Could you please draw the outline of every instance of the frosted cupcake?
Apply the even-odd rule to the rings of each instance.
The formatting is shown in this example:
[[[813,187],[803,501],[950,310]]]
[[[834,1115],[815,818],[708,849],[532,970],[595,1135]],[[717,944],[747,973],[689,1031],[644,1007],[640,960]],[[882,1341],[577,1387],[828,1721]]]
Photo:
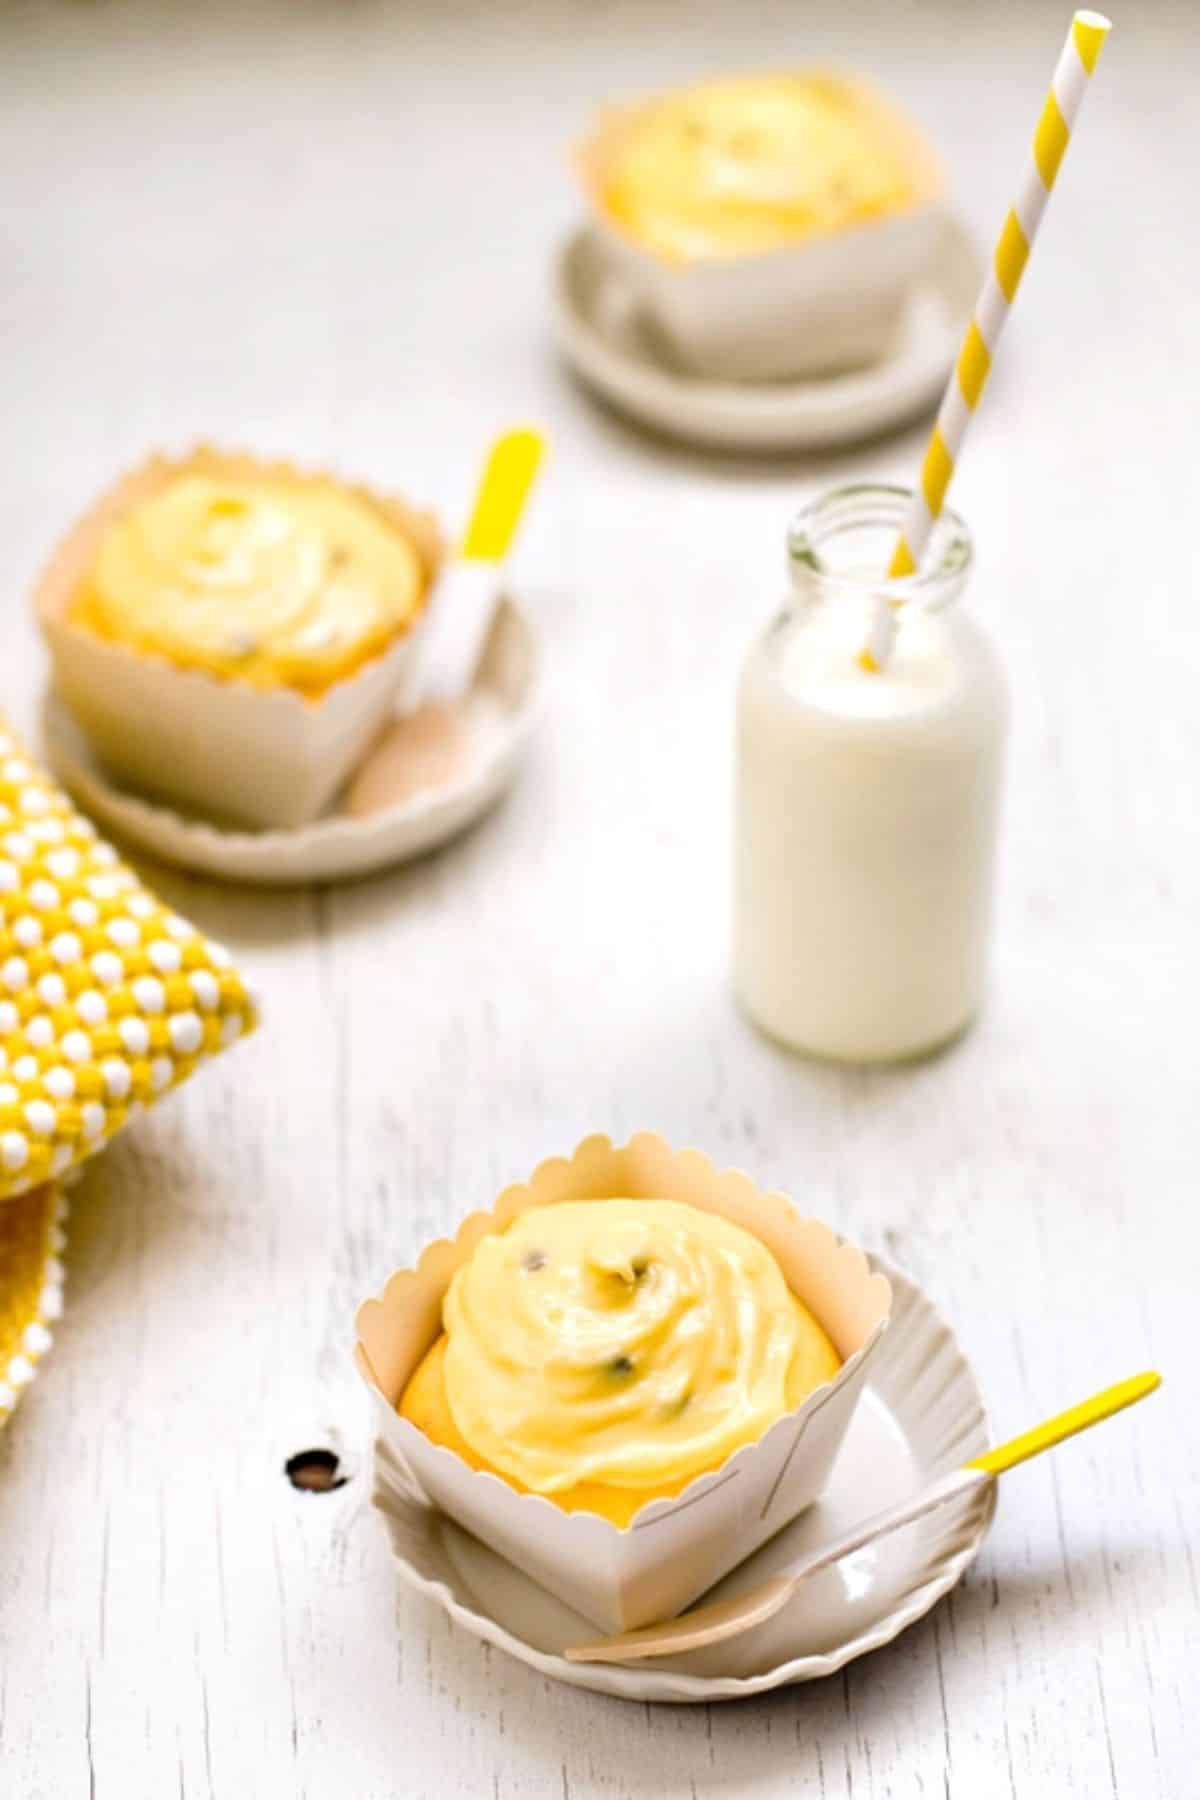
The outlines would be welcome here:
[[[868,84],[850,77],[815,70],[736,75],[708,80],[603,114],[582,147],[577,163],[598,224],[680,359],[697,371],[737,378],[771,378],[848,366],[877,354],[909,283],[931,250],[942,183],[937,159],[916,125]]]
[[[64,542],[40,585],[37,605],[55,660],[55,682],[113,772],[141,787],[245,823],[290,825],[314,816],[334,794],[392,704],[412,659],[416,627],[427,604],[439,555],[430,522],[395,502],[320,475],[201,449],[177,463],[159,457],[122,483]]]
[[[734,1171],[718,1171],[696,1151],[675,1152],[649,1133],[618,1149],[598,1136],[501,1195],[492,1213],[470,1215],[453,1241],[439,1240],[358,1311],[358,1364],[372,1391],[385,1466],[399,1465],[427,1498],[597,1625],[618,1630],[675,1613],[797,1515],[824,1487],[888,1316],[891,1290],[860,1253]]]
[[[647,1501],[679,1493],[694,1477],[719,1466],[837,1374],[842,1362],[823,1328],[788,1288],[772,1253],[740,1226],[675,1201],[613,1199],[530,1210],[501,1233],[483,1239],[447,1291],[443,1333],[417,1369],[402,1398],[401,1414],[478,1469],[492,1470],[521,1491],[541,1493],[566,1510],[591,1510],[623,1527]]]

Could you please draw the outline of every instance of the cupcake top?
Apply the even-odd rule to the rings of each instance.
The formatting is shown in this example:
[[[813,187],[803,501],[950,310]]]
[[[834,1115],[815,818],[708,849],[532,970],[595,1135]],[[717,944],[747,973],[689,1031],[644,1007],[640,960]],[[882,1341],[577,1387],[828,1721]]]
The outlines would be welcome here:
[[[329,478],[291,478],[283,471],[233,473],[186,466],[110,523],[69,605],[70,620],[108,640],[163,657],[176,665],[266,688],[286,686],[314,696],[352,673],[411,625],[424,603],[429,574],[420,547],[389,514]]]
[[[485,1236],[454,1278],[444,1302],[444,1384],[453,1424],[475,1460],[532,1491],[555,1496],[591,1483],[618,1489],[673,1491],[762,1434],[837,1370],[840,1362],[823,1330],[789,1290],[774,1255],[750,1233],[720,1216],[677,1201],[610,1199],[566,1202],[525,1211],[502,1233]]]
[[[734,76],[705,81],[646,102],[606,121],[584,152],[584,169],[600,206],[613,223],[644,248],[673,263],[765,252],[814,235],[827,234],[929,201],[941,182],[936,160],[918,129],[864,82],[816,71]]]

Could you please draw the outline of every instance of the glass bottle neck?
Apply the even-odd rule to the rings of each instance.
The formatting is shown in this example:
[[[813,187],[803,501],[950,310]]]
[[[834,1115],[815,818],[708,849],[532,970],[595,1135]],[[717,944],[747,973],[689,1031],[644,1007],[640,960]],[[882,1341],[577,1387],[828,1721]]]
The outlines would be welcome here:
[[[919,570],[912,576],[890,580],[885,572],[913,500],[910,490],[895,486],[860,484],[836,489],[806,507],[791,523],[787,546],[790,593],[794,612],[837,613],[850,629],[870,622],[882,601],[903,613],[911,609],[931,614],[955,603],[965,586],[972,560],[972,544],[965,524],[953,511],[944,510],[933,526]]]

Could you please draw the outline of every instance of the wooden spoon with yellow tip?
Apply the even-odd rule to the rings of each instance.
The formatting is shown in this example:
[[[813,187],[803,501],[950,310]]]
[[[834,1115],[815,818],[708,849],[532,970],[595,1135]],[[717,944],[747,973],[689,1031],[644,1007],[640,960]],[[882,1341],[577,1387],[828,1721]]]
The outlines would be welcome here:
[[[374,743],[347,789],[342,810],[361,819],[406,803],[419,792],[446,786],[456,776],[467,755],[467,731],[460,705],[481,662],[503,587],[503,568],[545,448],[537,431],[524,427],[506,431],[492,443],[479,483],[471,516],[459,553],[442,570],[420,658],[413,709],[387,726]]]
[[[913,1496],[870,1517],[847,1534],[813,1554],[799,1566],[733,1598],[691,1610],[674,1619],[564,1651],[568,1661],[623,1662],[678,1654],[706,1647],[749,1630],[779,1612],[806,1579],[891,1532],[920,1519],[956,1497],[984,1487],[999,1474],[1047,1450],[1147,1396],[1160,1385],[1161,1376],[1147,1371],[1110,1387],[1002,1445],[980,1455]]]

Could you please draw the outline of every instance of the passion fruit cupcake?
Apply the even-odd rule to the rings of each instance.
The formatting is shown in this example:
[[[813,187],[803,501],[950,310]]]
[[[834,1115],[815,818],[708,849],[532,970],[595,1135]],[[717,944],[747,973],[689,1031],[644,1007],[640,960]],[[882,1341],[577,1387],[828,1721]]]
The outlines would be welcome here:
[[[417,1368],[402,1397],[399,1412],[474,1468],[498,1473],[519,1491],[542,1493],[564,1509],[593,1511],[623,1527],[646,1502],[679,1493],[694,1477],[717,1467],[836,1375],[842,1362],[823,1327],[787,1287],[776,1259],[757,1238],[728,1220],[678,1201],[613,1199],[567,1203],[521,1213],[504,1232],[484,1237],[450,1284],[444,1307],[445,1330]]]
[[[644,1133],[620,1150],[595,1137],[502,1195],[492,1213],[471,1215],[453,1242],[439,1241],[359,1311],[359,1365],[374,1392],[380,1438],[429,1498],[599,1626],[619,1630],[676,1612],[807,1506],[823,1488],[890,1309],[890,1289],[861,1253],[735,1172],[719,1172],[695,1151],[673,1154],[661,1140]]]
[[[158,456],[117,485],[64,540],[38,586],[37,610],[52,652],[58,690],[117,777],[207,813],[254,825],[295,825],[316,815],[344,780],[404,684],[441,550],[431,521],[397,501],[318,473],[201,448],[178,461]]]
[[[824,69],[730,73],[601,112],[576,155],[577,171],[604,242],[682,365],[699,373],[734,379],[771,379],[829,372],[873,359],[894,327],[907,289],[932,250],[942,211],[942,175],[936,155],[916,124],[871,85],[855,77]]]

